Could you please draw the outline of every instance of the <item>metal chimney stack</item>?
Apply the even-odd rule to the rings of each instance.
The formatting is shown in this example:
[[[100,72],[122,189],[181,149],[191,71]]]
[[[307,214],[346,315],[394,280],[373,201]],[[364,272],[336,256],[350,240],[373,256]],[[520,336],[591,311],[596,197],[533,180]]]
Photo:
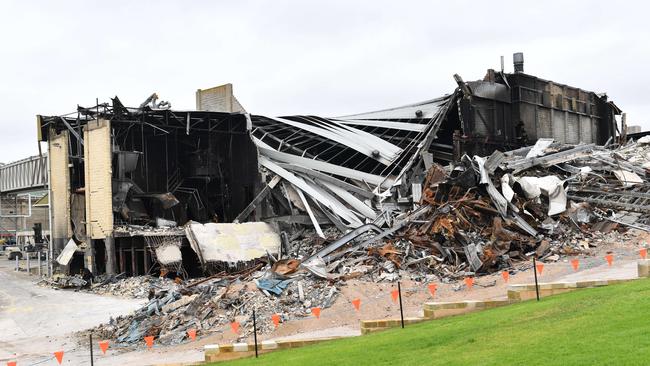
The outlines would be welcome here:
[[[514,70],[515,73],[523,73],[524,71],[524,56],[522,52],[518,52],[513,54],[513,58]]]

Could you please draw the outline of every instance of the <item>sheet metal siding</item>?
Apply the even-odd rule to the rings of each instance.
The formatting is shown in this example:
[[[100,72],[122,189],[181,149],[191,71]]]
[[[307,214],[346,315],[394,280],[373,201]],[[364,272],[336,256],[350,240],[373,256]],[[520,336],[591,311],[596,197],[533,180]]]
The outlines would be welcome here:
[[[43,157],[35,156],[25,159],[4,165],[0,167],[0,192],[12,192],[30,190],[45,188],[47,184],[47,156],[44,155]]]

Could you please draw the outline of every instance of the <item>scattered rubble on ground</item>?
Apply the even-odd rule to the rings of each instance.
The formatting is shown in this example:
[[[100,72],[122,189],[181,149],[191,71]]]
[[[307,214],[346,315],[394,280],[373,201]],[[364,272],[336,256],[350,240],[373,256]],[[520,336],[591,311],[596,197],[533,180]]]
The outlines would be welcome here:
[[[512,268],[513,264],[534,257],[553,262],[564,256],[582,253],[603,242],[625,239],[625,230],[629,227],[648,231],[647,213],[650,207],[642,201],[650,197],[650,186],[644,176],[650,160],[650,145],[635,143],[611,150],[593,145],[570,146],[542,140],[534,146],[504,153],[496,152],[487,158],[464,156],[458,164],[445,167],[432,165],[425,180],[421,202],[410,212],[392,214],[388,228],[369,223],[342,235],[336,228],[325,228],[322,236],[309,228],[282,234],[282,249],[277,259],[270,253],[255,267],[236,273],[221,272],[207,278],[187,280],[183,283],[150,278],[123,279],[92,288],[95,293],[128,294],[137,298],[154,287],[151,300],[132,315],[117,318],[91,331],[97,336],[114,339],[119,344],[137,344],[146,335],[155,335],[161,344],[177,344],[187,337],[187,329],[195,329],[204,334],[223,331],[234,320],[241,324],[240,335],[243,339],[253,331],[251,315],[254,309],[260,319],[267,319],[277,312],[283,322],[310,316],[312,307],[327,308],[335,302],[342,286],[350,279],[372,282],[393,282],[403,278],[424,282],[452,282],[461,278]],[[274,330],[269,321],[258,323],[258,331],[265,334]]]
[[[288,283],[279,290],[279,294],[271,294],[259,290],[256,284],[265,279],[269,279],[267,271],[256,271],[252,273],[218,276],[190,281],[177,288],[168,288],[157,291],[152,299],[134,314],[113,319],[108,323],[91,330],[94,335],[108,339],[113,339],[121,345],[138,344],[145,335],[155,335],[161,344],[177,344],[187,337],[187,329],[194,329],[203,334],[223,331],[228,324],[237,321],[240,325],[240,336],[244,338],[253,331],[251,313],[255,310],[259,319],[270,319],[273,314],[279,314],[281,322],[310,316],[312,307],[328,308],[333,304],[339,293],[337,286],[309,276],[303,271],[290,278],[282,278]],[[258,323],[258,332],[267,333],[273,331],[273,325],[266,321]]]
[[[92,285],[89,291],[98,294],[105,294],[122,297],[131,298],[147,298],[153,293],[163,290],[168,291],[177,289],[179,286],[174,280],[164,277],[144,276],[128,277],[119,279],[115,279],[116,276],[103,275],[102,277],[97,278],[96,284]]]

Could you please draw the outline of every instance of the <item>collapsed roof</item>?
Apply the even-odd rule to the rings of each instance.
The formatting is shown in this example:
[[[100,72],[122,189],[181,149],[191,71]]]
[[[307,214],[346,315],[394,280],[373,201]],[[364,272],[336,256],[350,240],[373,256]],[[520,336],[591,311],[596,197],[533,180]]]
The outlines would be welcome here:
[[[340,226],[356,228],[367,221],[377,220],[380,215],[382,200],[392,195],[391,188],[404,182],[405,174],[416,164],[416,157],[431,143],[452,101],[451,95],[440,98],[407,106],[362,114],[331,118],[312,116],[292,116],[276,118],[255,115],[251,116],[253,138],[258,148],[260,165],[289,183],[300,199],[298,203],[308,212],[317,210]],[[319,226],[315,216],[311,214],[315,227]],[[312,204],[305,198],[305,194],[311,199]]]
[[[322,225],[333,225],[343,232],[371,223],[379,227],[391,227],[400,214],[414,209],[421,201],[425,178],[434,162],[460,161],[463,155],[488,156],[497,150],[506,151],[528,146],[545,137],[566,144],[605,144],[616,136],[616,115],[621,112],[606,96],[545,80],[519,72],[507,74],[489,69],[483,80],[465,83],[459,75],[454,76],[458,86],[451,94],[414,104],[371,112],[329,118],[307,115],[272,117],[247,113],[232,95],[232,85],[197,91],[197,108],[216,108],[208,111],[173,111],[169,103],[158,102],[155,93],[137,108],[125,107],[116,96],[111,103],[87,108],[79,107],[75,115],[39,117],[39,136],[44,141],[67,136],[69,152],[57,167],[70,172],[63,185],[70,188],[73,203],[82,200],[92,175],[82,134],[93,130],[92,121],[102,119],[110,130],[108,154],[114,157],[111,194],[113,219],[103,221],[99,230],[88,230],[92,239],[101,239],[113,233],[113,223],[157,226],[158,222],[173,221],[179,226],[189,223],[264,221],[268,223],[312,225],[323,238]],[[84,223],[91,229],[95,224],[87,205],[84,219],[82,201],[67,214],[54,210],[55,229],[53,239],[63,245],[70,237],[65,229],[71,222],[78,240],[85,241]]]

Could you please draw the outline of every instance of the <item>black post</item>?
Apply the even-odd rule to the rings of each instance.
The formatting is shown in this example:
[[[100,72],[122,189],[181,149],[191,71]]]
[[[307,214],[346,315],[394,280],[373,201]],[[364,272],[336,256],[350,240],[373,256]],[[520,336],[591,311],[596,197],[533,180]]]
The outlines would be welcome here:
[[[95,365],[94,364],[93,355],[93,344],[92,333],[89,334],[90,350],[90,362],[91,366]]]
[[[401,285],[399,281],[398,282],[398,292],[400,309],[401,323],[401,327],[404,328],[404,320],[402,302],[401,289]]]
[[[533,258],[533,266],[535,283],[536,291],[536,297],[538,302],[540,298],[539,295],[539,288],[538,283],[537,272],[536,261],[534,257]]]
[[[258,358],[258,348],[257,337],[256,318],[256,313],[254,309],[253,310],[253,316],[254,334],[255,352],[255,357]]]

